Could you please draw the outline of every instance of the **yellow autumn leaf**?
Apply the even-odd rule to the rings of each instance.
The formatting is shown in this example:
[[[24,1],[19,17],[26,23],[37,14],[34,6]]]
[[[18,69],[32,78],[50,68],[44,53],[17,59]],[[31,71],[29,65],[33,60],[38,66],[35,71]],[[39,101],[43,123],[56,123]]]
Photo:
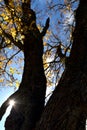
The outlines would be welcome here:
[[[44,65],[44,69],[47,69],[49,66],[49,64],[45,63]]]
[[[54,85],[51,81],[47,81],[47,86],[50,87]]]
[[[15,73],[15,68],[10,67],[10,73],[13,74]]]
[[[9,4],[11,8],[14,8],[14,2],[13,1],[9,1]]]
[[[70,11],[71,7],[71,6],[69,3],[66,8],[68,8],[66,9]]]
[[[6,44],[9,44],[11,42],[9,41],[11,40],[7,39],[5,40]]]
[[[11,33],[13,38],[15,38],[16,34],[16,32],[15,28],[11,28]]]
[[[4,67],[3,66],[3,62],[0,62],[0,68]]]
[[[45,46],[47,46],[47,43],[45,42],[42,44]]]
[[[11,59],[8,63],[8,65],[11,65],[12,64],[12,60]]]
[[[7,25],[6,25],[2,23],[1,25],[3,30],[6,30],[7,29]]]
[[[0,54],[0,61],[4,60],[5,60],[5,56],[4,56]],[[0,62],[0,63],[1,63],[2,62]]]
[[[47,30],[47,34],[50,35],[51,35],[51,31]]]
[[[0,83],[4,81],[4,79],[2,77],[0,80]]]
[[[0,36],[2,34],[2,30],[0,28]]]
[[[52,73],[51,75],[50,70],[48,74],[47,72],[47,77],[51,77]]]
[[[20,39],[24,39],[25,37],[26,36],[22,35],[21,34]]]
[[[20,83],[19,81],[16,81],[15,84],[17,88],[19,87]]]
[[[46,34],[45,40],[48,40],[49,38],[48,34],[47,36]]]
[[[1,16],[4,17],[5,17],[5,13],[1,13]]]
[[[40,30],[41,32],[42,28],[39,24],[37,25],[39,30]]]
[[[4,20],[8,20],[9,19],[7,15],[6,17],[5,15]]]

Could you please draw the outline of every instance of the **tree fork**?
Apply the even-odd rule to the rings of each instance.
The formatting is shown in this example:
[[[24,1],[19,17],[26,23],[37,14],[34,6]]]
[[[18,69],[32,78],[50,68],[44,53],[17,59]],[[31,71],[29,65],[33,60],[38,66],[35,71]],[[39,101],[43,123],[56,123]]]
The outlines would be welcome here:
[[[43,114],[42,115],[41,120],[38,124],[36,130],[78,130],[85,130],[85,126],[87,114],[87,72],[87,27],[86,29],[87,25],[87,1],[85,0],[86,1],[81,0],[79,4],[79,6],[76,12],[76,25],[75,30],[73,34],[73,43],[70,56],[64,72],[56,88],[46,106]]]

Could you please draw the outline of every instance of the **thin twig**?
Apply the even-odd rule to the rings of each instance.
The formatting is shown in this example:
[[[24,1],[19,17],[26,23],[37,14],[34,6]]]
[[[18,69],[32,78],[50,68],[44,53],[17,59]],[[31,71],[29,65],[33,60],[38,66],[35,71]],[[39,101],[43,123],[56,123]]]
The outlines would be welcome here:
[[[21,51],[20,49],[19,51],[18,51],[13,55],[10,57],[6,63],[5,68],[4,66],[4,71],[6,69],[7,65],[11,59]]]

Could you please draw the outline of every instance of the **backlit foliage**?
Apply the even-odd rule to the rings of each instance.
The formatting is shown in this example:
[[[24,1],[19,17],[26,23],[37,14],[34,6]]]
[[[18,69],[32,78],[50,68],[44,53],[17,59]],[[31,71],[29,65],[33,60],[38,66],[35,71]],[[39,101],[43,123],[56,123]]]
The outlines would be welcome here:
[[[72,33],[74,29],[75,24],[74,17],[74,11],[77,7],[78,3],[78,1],[70,0],[58,0],[60,1],[50,0],[44,1],[43,6],[41,2],[37,0],[35,1],[32,0],[31,3],[32,7],[35,11],[37,16],[37,25],[40,31],[41,31],[44,25],[44,21],[45,21],[47,17],[50,17],[50,27],[46,35],[43,40],[44,50],[43,60],[44,62],[44,68],[47,79],[47,85],[50,86],[55,86],[58,82],[63,71],[65,67],[65,59],[69,55],[71,46],[72,46]],[[22,6],[23,0],[9,0],[9,4],[5,4],[4,0],[0,0],[0,85],[11,86],[19,86],[22,74],[23,68],[23,50],[22,45],[24,44],[23,41],[25,37],[23,33],[23,32],[27,30],[28,26],[23,26],[22,19],[23,13]],[[66,57],[64,58],[59,57],[57,50],[57,49],[60,44],[61,46],[61,50],[63,54],[65,54]],[[30,0],[26,1],[29,2],[29,1]],[[39,5],[41,4],[42,6]]]
[[[9,1],[9,5],[7,5],[3,2],[5,1],[0,1],[0,80],[1,78],[0,83],[2,85],[9,86],[15,86],[16,83],[18,87],[18,83],[20,79],[21,78],[16,78],[19,76],[15,76],[18,75],[21,77],[21,73],[20,73],[23,69],[23,54],[20,54],[20,51],[15,44],[19,44],[19,42],[23,44],[23,40],[21,39],[25,38],[22,36],[22,31],[23,31],[21,26],[22,26],[21,18],[22,16],[22,12],[21,5],[20,1],[16,0],[18,1],[14,0],[16,1]],[[17,67],[17,60],[19,65]],[[20,68],[22,69],[19,69]]]
[[[64,70],[66,65],[65,64],[67,57],[69,56],[72,45],[73,38],[72,37],[72,32],[74,31],[75,23],[74,15],[75,9],[76,9],[78,5],[78,1],[68,0],[63,0],[65,1],[59,0],[60,1],[51,0],[47,0],[47,4],[46,2],[47,7],[46,11],[48,15],[51,19],[50,27],[48,31],[47,37],[44,38],[44,57],[44,65],[46,74],[48,81],[48,86],[55,86],[58,82],[60,78],[62,73]],[[58,53],[58,46],[61,45],[61,52],[66,56],[64,57],[60,57]]]

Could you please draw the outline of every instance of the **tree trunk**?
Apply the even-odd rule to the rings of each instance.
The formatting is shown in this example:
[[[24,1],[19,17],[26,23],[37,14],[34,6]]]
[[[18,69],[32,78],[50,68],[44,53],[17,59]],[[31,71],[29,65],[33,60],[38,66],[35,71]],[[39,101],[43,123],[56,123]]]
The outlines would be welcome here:
[[[76,26],[75,30],[73,34],[73,45],[72,47],[70,56],[66,65],[66,67],[61,79],[53,94],[48,102],[42,115],[41,120],[37,126],[35,130],[85,130],[85,126],[87,113],[87,1],[85,0],[80,0],[80,3],[78,9],[77,8],[75,19],[76,17]]]
[[[34,32],[33,32],[29,30],[29,31],[26,35],[24,42],[24,69],[23,78],[18,91],[16,93],[18,94],[13,96],[15,97],[12,97],[15,101],[16,102],[14,107],[12,109],[10,114],[7,118],[5,125],[5,130],[31,130],[36,127],[35,126],[36,122],[40,119],[41,114],[44,108],[45,97],[46,85],[46,80],[44,72],[42,57],[43,51],[43,44],[41,36],[40,38],[40,34],[38,31],[39,38],[38,38],[33,35],[36,35],[34,30]]]
[[[37,122],[39,121],[44,108],[45,99],[46,85],[46,78],[44,72],[42,56],[43,54],[43,43],[42,38],[45,34],[49,26],[49,19],[47,19],[45,26],[42,32],[43,33],[40,33],[36,25],[36,18],[35,14],[33,10],[29,9],[28,12],[29,14],[30,12],[29,18],[26,19],[26,17],[23,18],[23,22],[25,22],[23,26],[24,27],[28,26],[27,27],[27,30],[25,30],[24,35],[25,35],[24,44],[24,70],[23,74],[22,81],[18,90],[6,100],[4,104],[1,106],[0,111],[0,119],[1,119],[7,108],[9,104],[9,100],[13,100],[15,101],[15,105],[13,106],[9,116],[7,118],[5,124],[5,130],[32,130],[34,129]],[[27,4],[23,5],[26,6],[26,5]],[[28,21],[25,20],[29,19],[28,20]],[[26,9],[25,7],[24,9]]]

